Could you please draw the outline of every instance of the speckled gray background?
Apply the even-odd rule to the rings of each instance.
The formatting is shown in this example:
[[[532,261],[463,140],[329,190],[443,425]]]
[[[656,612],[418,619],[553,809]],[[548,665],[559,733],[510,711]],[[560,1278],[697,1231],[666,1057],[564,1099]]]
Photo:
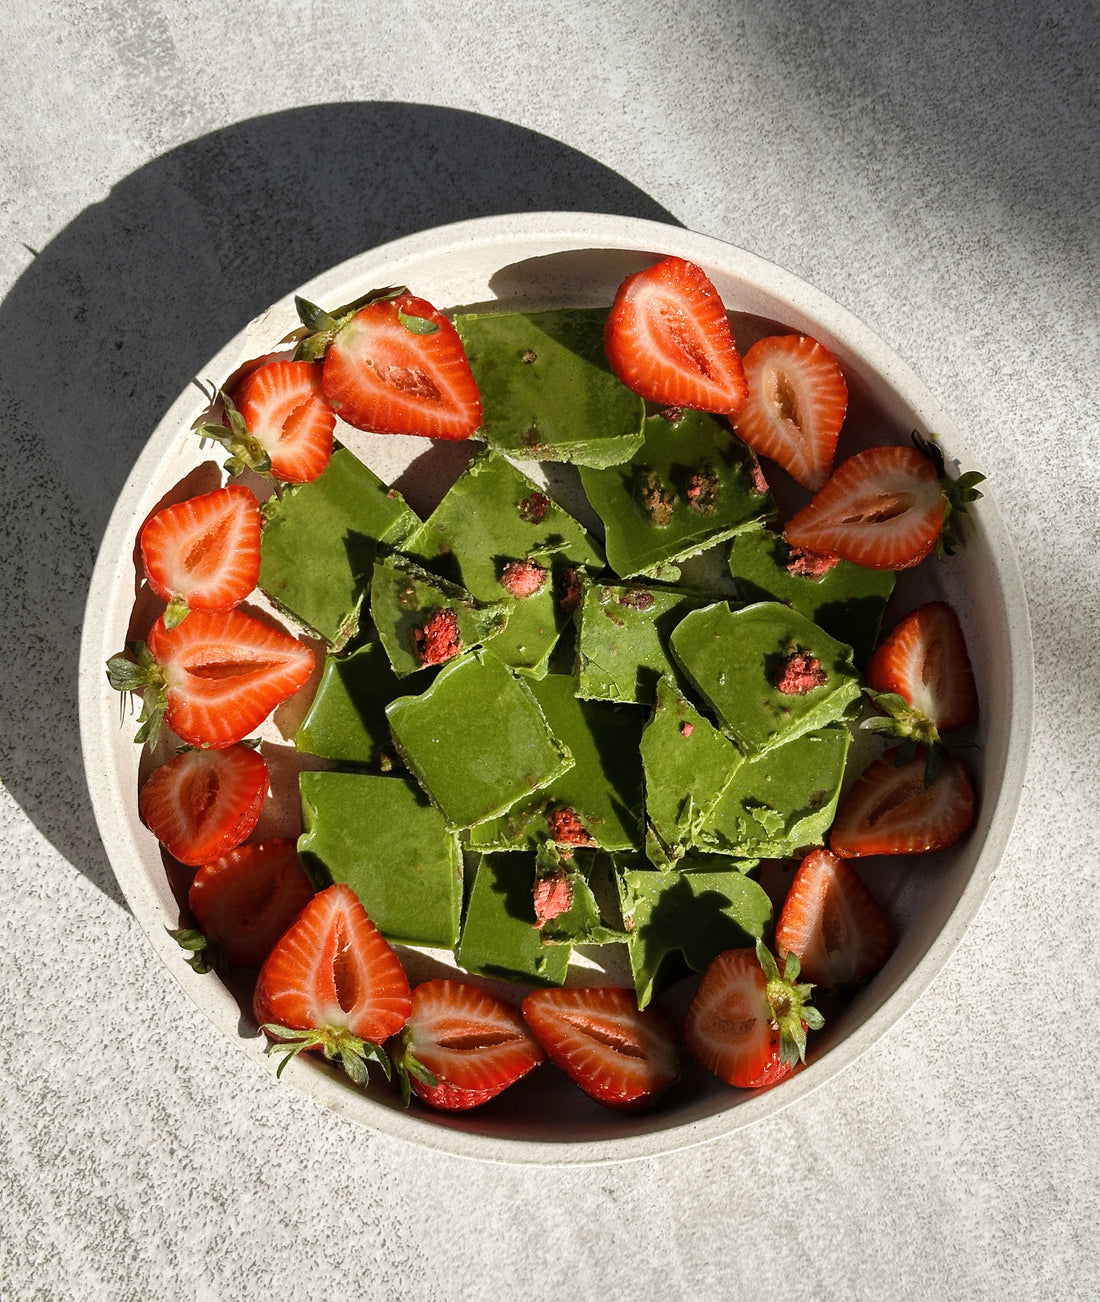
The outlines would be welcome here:
[[[200,4],[195,0],[45,0],[0,11],[4,130],[0,136],[0,326],[2,630],[0,678],[0,1297],[23,1299],[457,1299],[1082,1298],[1097,1296],[1098,1034],[1098,537],[1100,366],[1097,343],[1100,9],[1090,3],[798,3],[794,1],[434,0]],[[720,1143],[656,1161],[585,1170],[504,1169],[439,1156],[351,1128],[254,1067],[187,1003],[126,909],[94,828],[81,774],[75,712],[76,645],[97,541],[129,466],[163,410],[206,359],[257,310],[328,265],[393,236],[482,213],[552,208],[611,211],[672,221],[746,247],[813,282],[876,329],[939,395],[987,475],[1018,549],[1036,632],[1037,709],[1032,760],[1016,830],[983,910],[939,979],[911,1014],[848,1072],[770,1121]]]

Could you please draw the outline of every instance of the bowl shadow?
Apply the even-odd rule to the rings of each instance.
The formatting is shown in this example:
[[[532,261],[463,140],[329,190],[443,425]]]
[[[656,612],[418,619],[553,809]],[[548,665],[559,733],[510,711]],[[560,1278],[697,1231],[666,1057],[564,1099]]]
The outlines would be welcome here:
[[[245,121],[176,148],[121,180],[101,202],[86,209],[34,257],[0,306],[0,403],[9,440],[0,490],[5,598],[0,631],[0,780],[46,839],[84,876],[123,908],[125,904],[99,837],[82,768],[78,725],[77,666],[85,604],[99,541],[134,461],[166,409],[220,347],[272,302],[331,266],[378,244],[442,224],[510,212],[589,210],[678,224],[673,216],[614,171],[558,141],[509,123],[471,113],[425,105],[363,102],[306,107]]]

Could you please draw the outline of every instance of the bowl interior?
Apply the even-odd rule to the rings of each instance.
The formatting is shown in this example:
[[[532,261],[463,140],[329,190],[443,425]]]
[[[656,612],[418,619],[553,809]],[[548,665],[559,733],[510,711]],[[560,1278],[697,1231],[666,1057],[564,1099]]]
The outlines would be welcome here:
[[[807,1065],[772,1091],[736,1092],[691,1067],[660,1110],[638,1118],[607,1113],[547,1072],[536,1072],[484,1109],[458,1116],[403,1109],[396,1095],[383,1088],[364,1093],[321,1063],[297,1060],[282,1078],[324,1105],[397,1137],[488,1160],[560,1163],[636,1158],[714,1138],[785,1107],[849,1064],[895,1022],[932,980],[977,910],[1005,846],[1020,794],[1030,725],[1031,683],[1030,642],[1022,588],[1005,529],[989,496],[977,506],[966,549],[942,564],[926,564],[900,584],[886,623],[919,602],[940,596],[954,605],[963,623],[982,701],[976,747],[967,762],[978,783],[978,822],[960,846],[917,861],[875,859],[862,867],[899,931],[899,945],[883,971],[812,1038]],[[379,286],[405,284],[443,309],[608,305],[624,276],[665,254],[678,254],[704,266],[732,315],[740,348],[774,329],[811,334],[836,354],[845,371],[852,397],[839,457],[871,443],[906,442],[912,430],[939,434],[949,460],[972,469],[957,431],[923,384],[879,339],[835,303],[787,273],[725,243],[656,223],[578,214],[534,214],[476,221],[424,233],[363,254],[302,288],[303,297],[331,308]],[[145,518],[164,503],[216,485],[220,461],[190,430],[208,402],[194,386],[177,400],[153,434],[119,498],[104,538],[89,597],[81,654],[81,726],[86,769],[96,815],[116,876],[139,922],[193,1001],[250,1056],[274,1070],[248,1012],[249,990],[192,973],[165,929],[179,925],[179,888],[136,810],[142,752],[133,744],[134,719],[119,720],[118,697],[108,686],[103,665],[131,636],[142,605],[134,542]],[[466,463],[464,451],[411,438],[367,436],[339,425],[337,435],[423,514]],[[272,836],[297,830],[293,710],[279,715],[263,734],[278,797],[270,801],[258,833]],[[221,385],[244,361],[269,352],[299,323],[290,294],[242,330],[195,379]],[[443,955],[408,953],[414,977],[447,961]],[[568,475],[552,490],[568,505]]]

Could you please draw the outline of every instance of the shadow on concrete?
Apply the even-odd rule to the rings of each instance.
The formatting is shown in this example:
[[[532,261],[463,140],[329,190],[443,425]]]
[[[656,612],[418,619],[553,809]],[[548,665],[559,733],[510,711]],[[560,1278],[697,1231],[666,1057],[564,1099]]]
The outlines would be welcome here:
[[[0,778],[40,831],[79,871],[120,905],[123,901],[96,830],[81,765],[77,709],[77,661],[84,606],[99,539],[131,465],[166,408],[224,343],[265,306],[328,267],[380,243],[438,225],[491,214],[539,210],[597,211],[672,222],[676,219],[620,176],[559,142],[511,124],[460,111],[412,104],[355,103],[304,108],[241,123],[177,148],[125,178],[35,255],[0,308],[0,380],[5,452],[0,494],[5,600],[0,636]]]

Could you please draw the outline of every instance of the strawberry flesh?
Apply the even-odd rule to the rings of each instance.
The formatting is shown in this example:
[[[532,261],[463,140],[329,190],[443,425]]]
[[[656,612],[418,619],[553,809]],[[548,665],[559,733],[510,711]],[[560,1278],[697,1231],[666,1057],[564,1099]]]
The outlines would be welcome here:
[[[452,979],[437,979],[420,984],[412,993],[411,1012],[393,1056],[399,1071],[403,1069],[411,1091],[431,1106],[447,1110],[465,1110],[483,1104],[519,1080],[544,1060],[544,1055],[517,1010],[479,986]],[[415,1072],[417,1064],[435,1079],[435,1085]]]
[[[652,1006],[640,1012],[634,991],[613,987],[580,987],[563,989],[549,988],[532,991],[523,1002],[523,1016],[549,1058],[595,1101],[611,1108],[634,1111],[649,1107],[676,1081],[679,1069],[676,1030],[664,1013]]]
[[[844,858],[872,855],[911,855],[948,848],[961,838],[973,821],[975,810],[974,791],[964,768],[956,759],[945,759],[933,783],[925,784],[925,755],[920,751],[906,763],[897,764],[897,750],[892,750],[872,762],[842,800],[829,835],[829,849]]]
[[[977,690],[960,622],[952,607],[945,602],[935,601],[919,606],[897,624],[871,657],[866,670],[866,685],[874,691],[899,695],[924,720],[931,722],[939,733],[955,730],[972,722],[978,714]]]
[[[792,952],[799,958],[801,976],[813,984],[831,988],[865,980],[879,971],[894,947],[894,932],[884,912],[851,865],[826,849],[816,849],[805,856],[797,870],[781,910],[775,933],[776,948],[781,954]]]
[[[738,435],[753,451],[776,462],[806,489],[817,493],[831,473],[837,442],[847,412],[848,390],[843,374],[835,358],[818,342],[805,336],[789,335],[760,339],[743,357],[748,396],[735,422]]]
[[[188,905],[209,944],[229,963],[248,968],[259,968],[275,945],[314,894],[313,886],[298,856],[295,839],[278,839],[242,846],[199,869],[189,890]]]
[[[244,842],[256,826],[268,793],[269,779],[268,766],[256,748],[236,745],[220,749],[186,749],[153,771],[140,788],[138,804],[141,819],[170,855],[186,865],[196,866],[212,862]]]
[[[310,362],[282,360],[262,365],[249,373],[236,388],[232,398],[251,435],[262,447],[270,459],[272,473],[280,479],[296,483],[309,482],[318,477],[328,464],[332,452],[335,417],[324,398],[320,366]]]
[[[861,451],[841,464],[811,501],[790,520],[783,534],[790,546],[837,557],[873,569],[905,569],[916,565],[933,551],[945,520],[947,501],[935,465],[914,447],[880,446]]]
[[[454,441],[467,439],[481,424],[482,410],[479,392],[459,337],[449,320],[426,301],[406,293],[375,301],[360,309],[333,339],[324,358],[323,387],[326,400],[348,425],[382,434],[408,434]]]
[[[734,343],[725,309],[716,289],[701,268],[680,258],[670,257],[626,278],[619,288],[605,324],[604,347],[611,369],[628,388],[646,399],[666,407],[689,408],[734,416],[741,409],[747,392],[742,361]]]
[[[140,533],[140,549],[148,585],[165,602],[180,601],[191,609],[224,610],[233,608],[252,592],[259,580],[261,519],[258,502],[250,490],[240,485],[232,484],[162,509],[149,519]]]

